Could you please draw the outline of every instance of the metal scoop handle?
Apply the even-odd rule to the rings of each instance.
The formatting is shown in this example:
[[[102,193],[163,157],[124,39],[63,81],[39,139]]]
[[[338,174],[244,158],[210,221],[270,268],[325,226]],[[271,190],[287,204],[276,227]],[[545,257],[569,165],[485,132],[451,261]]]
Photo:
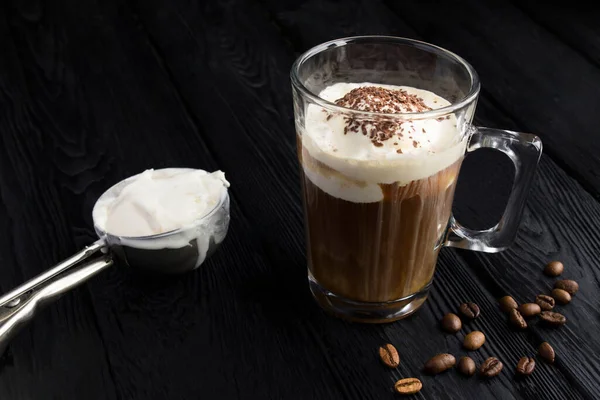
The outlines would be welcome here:
[[[26,323],[30,321],[41,307],[55,300],[66,292],[76,287],[113,264],[111,256],[106,254],[97,259],[78,266],[80,262],[89,258],[107,246],[102,241],[98,241],[34,278],[13,290],[0,298],[0,355],[3,354],[9,342]]]

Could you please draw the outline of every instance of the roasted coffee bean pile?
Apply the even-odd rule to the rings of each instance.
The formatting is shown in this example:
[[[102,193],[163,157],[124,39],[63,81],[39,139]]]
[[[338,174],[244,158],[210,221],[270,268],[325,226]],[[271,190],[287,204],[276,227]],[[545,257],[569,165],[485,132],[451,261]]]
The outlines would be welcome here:
[[[529,303],[518,304],[512,296],[507,295],[499,299],[499,309],[506,314],[509,325],[516,330],[526,330],[535,317],[545,327],[559,327],[567,323],[567,318],[561,313],[554,311],[555,305],[568,305],[579,289],[578,283],[573,280],[563,279],[555,282],[554,287],[550,294],[540,294]],[[456,367],[463,376],[471,377],[478,372],[480,377],[484,379],[496,377],[503,371],[504,364],[497,357],[488,357],[478,368],[474,360],[467,356],[462,356],[458,362],[453,354],[445,353],[439,353],[428,360],[422,369],[425,374],[434,375],[442,373]],[[452,334],[458,333],[463,328],[464,324],[481,316],[481,311],[478,305],[472,302],[465,302],[459,306],[455,313],[450,312],[443,316],[440,322],[441,329],[446,332]],[[393,387],[398,394],[408,395],[419,392],[423,387],[421,380],[414,377],[399,379]],[[397,350],[393,345],[388,343],[379,348],[379,356],[384,365],[390,368],[397,368],[401,360]],[[463,342],[464,349],[468,351],[478,351],[486,342],[486,336],[482,331],[474,330],[465,335]],[[533,373],[537,362],[533,356],[523,355],[515,367],[516,376],[526,377]],[[551,345],[547,342],[543,342],[538,346],[537,357],[550,364],[554,363],[555,353]],[[558,277],[564,272],[565,268],[563,263],[559,261],[552,261],[545,266],[544,274],[553,277]]]

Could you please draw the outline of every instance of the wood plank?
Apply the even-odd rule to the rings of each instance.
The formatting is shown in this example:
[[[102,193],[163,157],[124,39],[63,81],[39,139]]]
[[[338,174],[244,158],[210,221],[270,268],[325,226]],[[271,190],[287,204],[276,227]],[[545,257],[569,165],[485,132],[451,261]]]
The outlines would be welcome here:
[[[514,6],[524,11],[527,16],[563,41],[568,45],[597,66],[600,67],[600,29],[597,22],[600,20],[600,9],[594,5],[590,7],[580,3],[577,8],[568,3],[552,3],[544,4],[544,7],[539,7],[539,3],[531,0],[526,0],[522,1],[513,1]]]
[[[599,217],[600,208],[594,198],[587,193],[566,173],[556,166],[549,157],[544,156],[540,165],[537,183],[532,189],[521,231],[513,247],[501,254],[489,255],[473,252],[460,252],[461,256],[471,264],[482,266],[495,286],[491,287],[496,298],[512,293],[519,301],[531,301],[538,293],[548,293],[552,286],[552,280],[545,278],[541,272],[544,264],[552,259],[560,259],[570,266],[565,277],[577,280],[588,288],[581,292],[571,305],[560,307],[570,321],[567,328],[555,331],[544,329],[537,325],[531,329],[538,343],[547,339],[563,357],[558,365],[566,374],[571,384],[588,397],[593,398],[598,397],[600,390],[596,383],[600,374],[600,364],[593,354],[600,343],[596,335],[589,334],[600,329],[598,318],[599,299],[594,294],[599,287],[600,264],[595,256],[598,250],[597,237],[599,232],[597,223],[589,223]],[[452,37],[450,33],[454,29],[436,31],[438,42],[451,39],[456,46],[464,46],[465,38]],[[397,13],[412,22],[418,20],[417,11],[403,8]],[[489,114],[483,117],[478,113],[480,123],[496,126],[494,116]],[[510,129],[522,130],[526,127],[519,119],[505,126]],[[506,103],[501,102],[502,111],[507,109]],[[573,341],[580,342],[582,347],[575,346]],[[468,26],[465,31],[476,29]]]
[[[596,116],[600,110],[600,93],[595,89],[600,83],[600,69],[552,34],[532,21],[521,11],[506,2],[499,0],[484,3],[473,0],[462,0],[456,3],[418,2],[388,2],[390,6],[426,40],[434,42],[460,54],[471,62],[480,75],[483,87],[519,125],[524,130],[538,133],[544,142],[545,152],[598,199],[600,192],[600,179],[596,173],[600,161],[599,144],[593,139],[597,130]]]
[[[493,292],[497,297],[512,293],[519,302],[531,302],[538,293],[549,293],[556,279],[549,279],[542,274],[543,266],[551,259],[560,259],[567,265],[563,278],[574,279],[580,283],[581,288],[570,305],[556,307],[557,312],[564,313],[568,320],[567,326],[558,330],[546,329],[538,323],[531,329],[538,343],[549,341],[554,347],[560,357],[558,366],[564,371],[573,386],[590,398],[598,397],[600,390],[597,384],[600,373],[600,364],[596,355],[600,340],[594,333],[600,328],[600,301],[596,295],[600,280],[600,263],[597,259],[599,230],[596,223],[589,223],[600,216],[600,208],[595,200],[581,189],[562,171],[556,168],[548,168],[548,158],[543,158],[538,183],[532,193],[523,227],[513,247],[503,253],[491,255],[461,252],[462,256],[472,264],[481,265],[492,278],[496,286]]]
[[[71,362],[69,370],[57,369],[52,372],[36,364],[48,357],[33,358],[30,367],[15,355],[15,373],[0,377],[8,398],[16,393],[24,398],[93,398],[145,399],[150,398],[189,399],[201,393],[214,398],[282,398],[292,389],[298,398],[337,398],[339,389],[331,372],[317,367],[328,361],[313,333],[305,329],[299,316],[306,314],[329,320],[311,301],[307,291],[305,271],[274,270],[262,257],[262,243],[255,241],[255,226],[250,226],[239,209],[234,185],[231,231],[222,249],[204,268],[190,275],[157,281],[144,278],[116,268],[98,277],[87,285],[92,298],[97,323],[110,365],[113,383],[102,385],[94,381],[102,372],[86,370],[82,362]],[[35,75],[28,71],[27,79],[36,81],[35,95],[15,105],[33,108],[41,126],[49,126],[43,136],[49,145],[35,153],[38,162],[16,154],[13,161],[34,177],[45,172],[53,177],[52,185],[66,187],[52,210],[39,210],[48,229],[65,229],[67,239],[76,232],[84,243],[91,241],[93,236],[89,215],[93,203],[101,192],[120,179],[149,167],[184,166],[214,169],[217,165],[200,139],[200,133],[170,83],[145,35],[137,28],[133,17],[117,7],[87,2],[55,9],[43,18],[45,28],[71,40],[56,48],[50,59],[64,60],[59,66],[68,79],[47,83],[45,74]],[[35,37],[36,25],[18,24],[12,27],[18,36],[31,35],[24,49],[45,47],[42,42],[47,36]],[[76,358],[94,356],[95,347],[74,346]],[[49,252],[41,253],[37,272],[56,258]],[[44,199],[44,192],[30,191],[32,206]],[[67,254],[74,250],[61,243],[49,243]],[[68,318],[45,324],[46,329],[68,323]],[[51,339],[46,332],[45,341],[37,336],[30,346],[39,346]],[[54,379],[62,386],[36,385]],[[9,381],[5,378],[22,372],[21,379]],[[6,187],[12,191],[21,188],[18,181]],[[65,221],[65,215],[80,216],[80,220]],[[287,367],[291,360],[311,360]],[[27,234],[42,229],[33,223]],[[102,29],[88,29],[100,20]],[[18,249],[20,257],[26,255],[26,249]],[[15,132],[15,146],[22,145]],[[48,91],[56,96],[49,99],[44,96]],[[22,201],[18,192],[12,201]],[[27,354],[30,350],[23,345],[20,350]],[[87,390],[74,392],[82,384]],[[30,58],[40,55],[22,52]],[[31,268],[31,259],[22,263]],[[296,286],[285,285],[290,279]]]
[[[89,237],[69,221],[72,215],[64,213],[67,198],[78,198],[85,186],[78,180],[83,176],[67,167],[85,161],[78,149],[85,148],[87,138],[81,138],[78,130],[62,131],[53,124],[56,109],[67,111],[69,93],[63,92],[61,87],[68,78],[69,70],[64,55],[56,48],[64,45],[61,36],[39,23],[45,15],[40,9],[23,9],[17,4],[11,11],[3,2],[0,17],[0,50],[3,55],[0,65],[0,176],[0,266],[0,292],[4,293],[72,253]],[[23,399],[55,397],[59,393],[66,398],[104,399],[114,397],[116,392],[105,347],[99,334],[89,293],[83,288],[62,297],[51,309],[42,313],[12,341],[7,354],[0,358],[0,399]],[[47,45],[42,48],[29,46],[40,42],[40,38]]]
[[[488,275],[475,276],[479,269],[467,266],[453,251],[443,251],[431,301],[422,312],[405,322],[383,327],[356,326],[325,316],[310,300],[306,289],[299,203],[294,165],[287,69],[279,64],[294,57],[276,33],[248,23],[245,17],[260,21],[266,14],[259,8],[210,8],[210,12],[185,8],[174,12],[139,3],[141,17],[157,46],[155,55],[167,59],[166,72],[161,70],[144,35],[133,27],[128,8],[83,4],[45,17],[43,22],[71,40],[59,53],[69,77],[62,85],[49,85],[42,75],[36,97],[23,102],[36,110],[41,126],[58,127],[45,135],[46,149],[58,147],[64,154],[37,152],[42,161],[26,163],[34,175],[46,173],[63,186],[60,203],[50,214],[57,225],[38,229],[70,229],[72,218],[78,221],[73,231],[66,234],[67,242],[75,235],[78,247],[92,238],[88,213],[98,194],[116,180],[150,166],[181,165],[225,169],[233,183],[233,226],[224,247],[203,269],[189,276],[155,283],[115,268],[89,285],[102,334],[115,375],[116,390],[121,398],[191,398],[201,393],[207,397],[234,398],[395,398],[390,389],[394,379],[418,370],[426,357],[423,346],[459,352],[459,339],[430,332],[441,315],[466,296],[482,305],[485,317],[469,328],[479,327],[490,335],[490,347],[477,356],[500,354],[511,366],[521,354],[533,351],[533,342],[522,334],[503,344],[505,324],[495,311],[493,295],[483,288],[479,279],[491,279]],[[537,390],[551,386],[551,396],[580,397],[566,384],[560,368],[540,366],[534,382],[519,382],[514,389],[510,374],[483,386],[478,380],[466,380],[453,373],[434,378],[423,378],[427,386],[420,398],[465,393],[478,398],[504,396],[535,398]],[[381,368],[373,350],[387,340],[401,344],[402,366],[397,376]],[[41,373],[36,364],[20,384],[11,385],[6,397],[34,389]],[[59,106],[44,97],[64,84],[73,95]],[[165,81],[171,72],[184,99]],[[69,243],[53,247],[65,255],[74,250]],[[230,150],[221,144],[230,137],[241,149]],[[242,41],[236,31],[243,20],[247,41]],[[58,398],[80,397],[52,388]],[[62,204],[81,213],[61,215]],[[112,395],[106,388],[99,385],[97,397]],[[44,200],[45,191],[32,194],[33,201]],[[93,55],[83,53],[87,45],[97,50]],[[181,25],[169,25],[169,18],[182,20]],[[101,138],[92,146],[85,144],[94,136]],[[96,20],[103,29],[89,31]],[[254,109],[238,97],[255,101]],[[144,152],[130,151],[143,142]],[[38,102],[53,111],[46,116]],[[90,350],[84,347],[78,357],[88,356]],[[52,66],[52,57],[37,56]],[[40,47],[41,38],[26,48]],[[9,154],[20,162],[19,151]],[[160,30],[163,23],[176,30]],[[82,123],[73,122],[73,115],[80,116]],[[269,45],[255,49],[262,40]],[[198,99],[201,89],[207,100]],[[43,162],[52,156],[59,161]],[[574,184],[574,194],[582,191]]]
[[[574,279],[587,288],[585,292],[580,290],[570,305],[556,307],[557,311],[565,314],[568,319],[567,327],[557,330],[549,329],[538,323],[530,326],[530,340],[535,346],[544,341],[550,341],[560,358],[556,365],[565,375],[569,383],[587,398],[596,398],[600,393],[600,387],[596,384],[600,370],[600,363],[594,355],[600,345],[600,340],[590,333],[600,329],[598,315],[600,300],[595,294],[599,287],[600,265],[595,255],[598,250],[597,237],[600,233],[597,223],[589,223],[600,217],[600,207],[595,199],[564,171],[554,164],[550,157],[543,156],[539,167],[537,180],[531,191],[519,233],[513,246],[500,254],[488,254],[466,251],[459,251],[460,256],[472,267],[473,272],[486,282],[486,286],[497,299],[509,294],[514,296],[518,302],[532,302],[537,294],[549,294],[556,279],[547,278],[542,272],[546,263],[555,259],[562,260],[566,265],[563,279]],[[495,125],[497,119],[485,103],[479,102],[476,122],[485,125]],[[478,206],[478,212],[482,213],[481,220],[488,220],[495,214]],[[517,122],[504,119],[502,126],[519,131]]]
[[[281,168],[281,160],[293,160],[293,129],[291,120],[283,135],[279,122],[265,110],[280,109],[280,93],[275,97],[269,88],[278,88],[282,91],[290,91],[282,77],[291,63],[291,57],[285,54],[286,43],[282,40],[274,47],[275,30],[265,30],[261,22],[262,11],[242,4],[199,9],[164,6],[157,13],[154,4],[137,3],[142,20],[160,51],[192,113],[202,117],[201,122],[207,132],[219,129],[220,135],[206,135],[205,139],[222,165],[236,172],[231,178],[244,201],[242,206],[252,224],[270,227],[260,230],[259,237],[278,262],[287,261],[286,269],[299,269],[297,261],[303,259],[298,247],[279,238],[290,236],[300,238],[301,220],[295,208],[281,209],[280,204],[297,197],[296,172],[293,168]],[[439,344],[447,342],[439,334],[431,335],[431,328],[442,314],[455,306],[458,298],[470,297],[481,303],[492,314],[490,322],[483,322],[486,331],[497,337],[493,351],[514,363],[525,352],[531,352],[536,341],[530,341],[526,335],[518,335],[507,344],[501,343],[506,324],[495,308],[493,297],[481,285],[472,272],[452,251],[446,251],[440,261],[440,271],[464,270],[459,280],[450,274],[440,277],[431,301],[414,319],[384,328],[386,335],[392,335],[393,341],[406,342],[402,346],[409,355],[402,373],[414,373],[428,355],[418,350],[425,346],[418,340]],[[504,377],[491,384],[492,390],[521,397],[535,397],[535,388],[549,390],[556,396],[581,396],[569,387],[560,369],[541,367],[535,383],[519,385],[516,392],[512,392],[513,381]],[[290,12],[276,21],[285,33],[286,23],[293,19],[294,34],[290,35],[304,47],[300,34],[307,31],[311,41],[323,41],[308,24],[315,27],[330,26],[329,38],[336,36],[336,26],[324,11],[323,3],[319,3],[319,14],[305,4],[301,8],[306,18],[293,16]],[[332,354],[343,359],[336,351],[351,353],[353,359],[365,359],[370,356],[360,343],[366,340],[362,335],[365,330],[376,331],[382,328],[353,326],[350,331],[346,326],[343,331],[335,330],[335,341],[326,343]],[[432,388],[433,393],[460,391],[463,379],[448,383],[443,377],[437,380],[444,379],[444,388]],[[374,385],[367,393],[359,386],[351,386],[353,392],[358,389],[358,395],[368,397],[371,392],[383,397],[380,385]],[[235,48],[244,52],[253,63],[240,64]],[[209,117],[215,108],[228,111],[229,118]],[[255,99],[260,94],[261,106],[250,112],[248,99]],[[239,170],[240,158],[252,167],[252,172]],[[364,16],[359,3],[349,7],[355,15]],[[236,147],[218,146],[225,139],[235,140]],[[333,322],[323,321],[326,327],[319,333],[326,336]],[[342,362],[332,366],[350,373]],[[175,27],[170,21],[181,19],[181,26]],[[174,40],[186,34],[190,36],[183,42]],[[472,384],[470,394],[482,387]],[[548,168],[559,170],[552,162],[548,161]],[[244,23],[250,15],[253,24]],[[346,342],[339,348],[340,336]],[[490,280],[494,277],[483,275],[482,279]],[[256,193],[269,193],[267,198]],[[352,368],[361,368],[356,361]],[[263,154],[265,148],[269,148],[269,154]],[[279,75],[274,67],[283,70]],[[243,35],[236,30],[243,27]],[[229,97],[223,93],[236,93]],[[323,15],[321,22],[316,15]],[[362,17],[360,23],[367,24]]]

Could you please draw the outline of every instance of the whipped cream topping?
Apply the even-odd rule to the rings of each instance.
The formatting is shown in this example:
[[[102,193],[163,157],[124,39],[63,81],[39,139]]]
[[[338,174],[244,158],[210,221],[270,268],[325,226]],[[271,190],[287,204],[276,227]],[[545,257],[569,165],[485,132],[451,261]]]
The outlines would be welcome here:
[[[118,190],[100,198],[94,208],[93,217],[96,224],[99,228],[114,236],[139,237],[155,235],[179,229],[193,224],[217,206],[221,200],[224,189],[229,186],[223,172],[218,171],[211,173],[201,170],[175,169],[154,170],[150,169],[128,180],[126,185]]]
[[[409,115],[400,115],[396,118],[369,118],[364,120],[348,119],[349,115],[327,110],[317,104],[311,104],[307,107],[304,125],[299,127],[303,148],[318,163],[303,160],[303,167],[307,177],[324,191],[335,197],[354,202],[370,202],[379,201],[384,197],[379,185],[395,183],[402,185],[430,176],[454,163],[464,154],[466,143],[464,121],[457,121],[453,113],[441,118],[419,118],[419,114]],[[364,83],[336,83],[324,89],[318,96],[339,105],[365,111],[389,113],[416,113],[451,105],[448,101],[432,92],[411,87]]]

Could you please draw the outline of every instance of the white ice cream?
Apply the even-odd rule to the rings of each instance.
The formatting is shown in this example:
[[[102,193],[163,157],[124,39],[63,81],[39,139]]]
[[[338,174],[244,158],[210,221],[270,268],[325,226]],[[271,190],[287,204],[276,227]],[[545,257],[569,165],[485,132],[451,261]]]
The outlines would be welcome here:
[[[379,184],[399,183],[404,184],[430,176],[454,163],[464,154],[466,142],[464,132],[464,121],[457,121],[454,115],[440,120],[434,118],[420,119],[418,115],[398,116],[404,120],[400,125],[396,136],[382,142],[380,146],[374,146],[369,138],[360,132],[343,132],[347,124],[343,115],[326,112],[320,105],[310,104],[306,110],[305,126],[299,129],[302,136],[303,151],[308,151],[309,155],[330,169],[326,170],[311,162],[304,162],[303,167],[307,176],[313,183],[332,196],[354,202],[376,202],[384,198]],[[411,87],[366,83],[336,83],[324,89],[318,96],[333,103],[355,88],[369,86],[381,87],[387,89],[402,89],[411,94],[418,95],[429,108],[436,109],[451,105],[447,100],[431,92]],[[408,108],[401,112],[411,112]]]
[[[93,218],[96,229],[118,238],[122,245],[147,249],[180,248],[186,246],[195,238],[199,253],[196,267],[204,260],[211,239],[216,243],[223,241],[229,220],[227,188],[229,184],[222,171],[209,173],[202,170],[177,168],[155,170],[151,169],[121,182],[110,189],[99,198],[93,209]],[[178,232],[149,239],[146,237],[172,232]],[[214,212],[217,207],[222,207],[228,211]]]
[[[211,173],[201,170],[172,169],[164,170],[152,170],[147,170],[131,179],[118,193],[100,199],[94,209],[94,221],[100,228],[114,236],[139,237],[159,234],[183,228],[192,224],[201,218],[219,204],[224,188],[230,186],[222,171],[218,171]]]

